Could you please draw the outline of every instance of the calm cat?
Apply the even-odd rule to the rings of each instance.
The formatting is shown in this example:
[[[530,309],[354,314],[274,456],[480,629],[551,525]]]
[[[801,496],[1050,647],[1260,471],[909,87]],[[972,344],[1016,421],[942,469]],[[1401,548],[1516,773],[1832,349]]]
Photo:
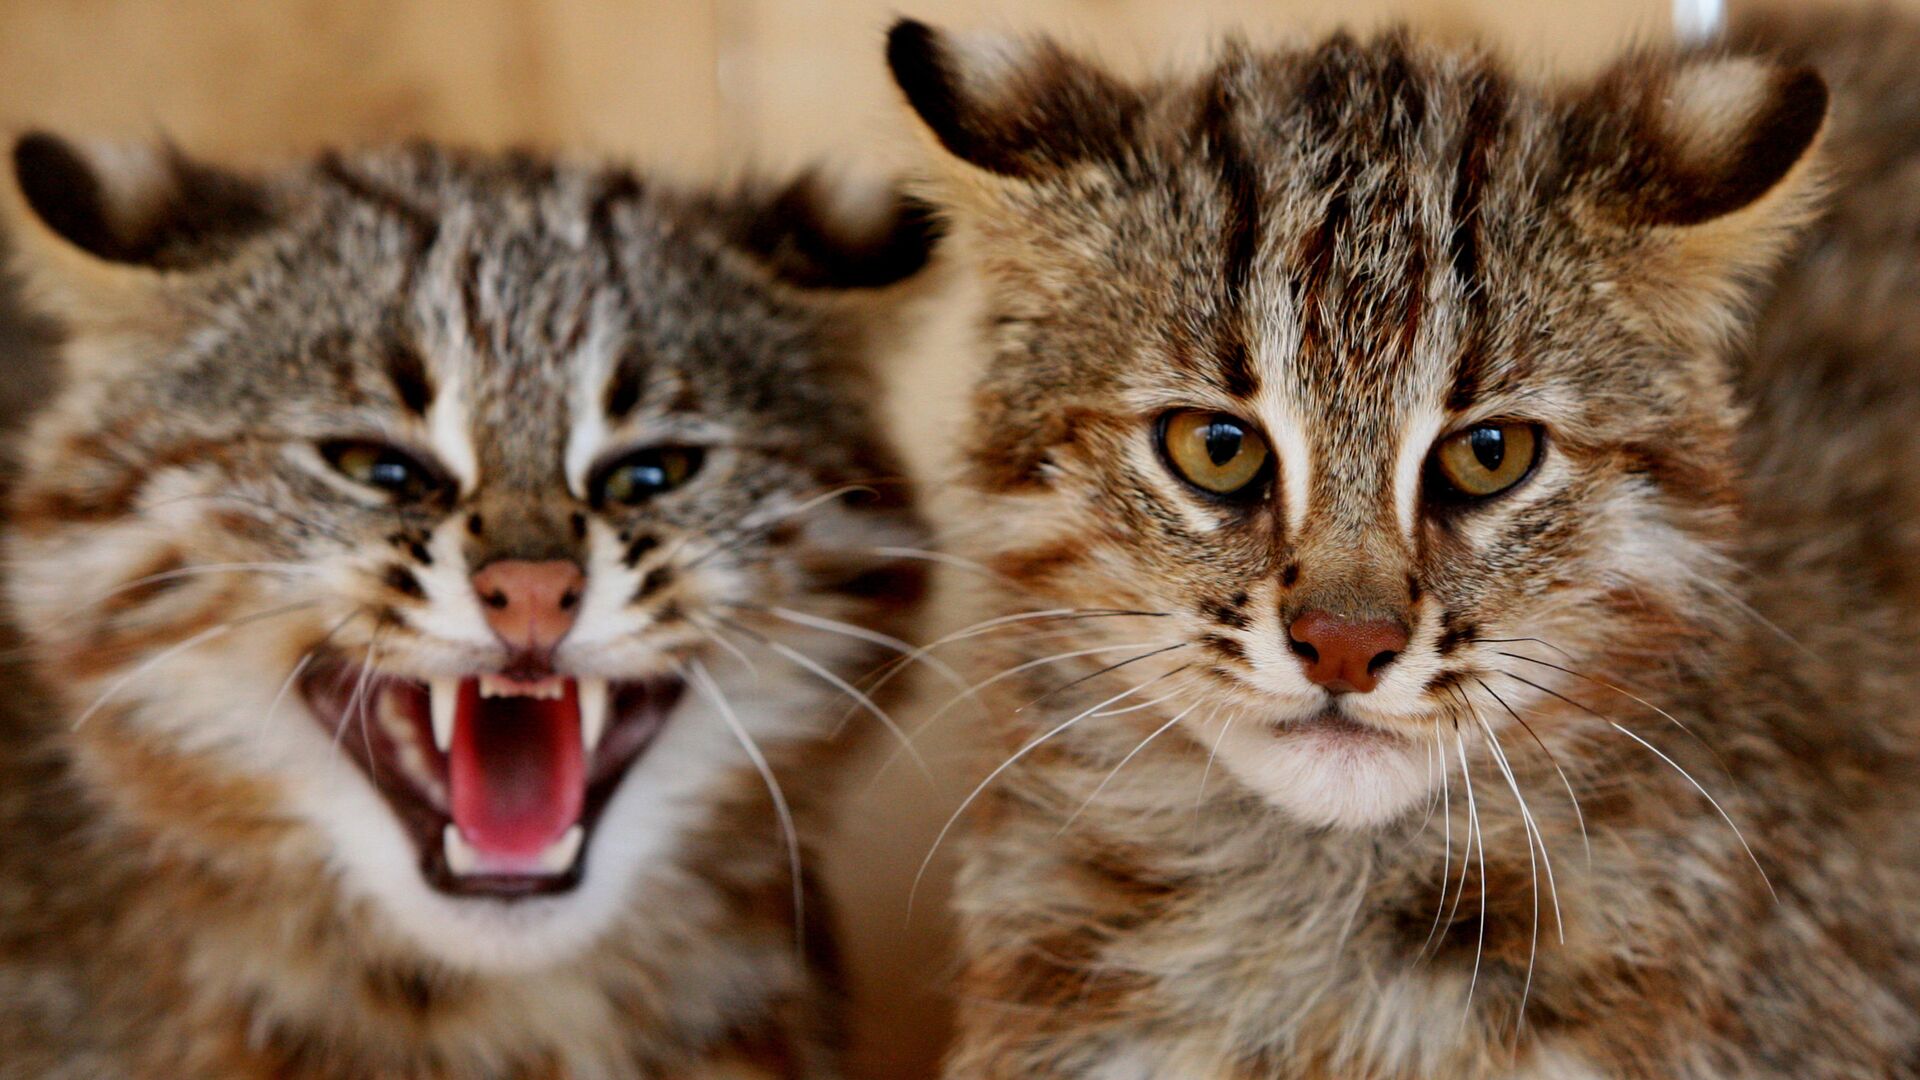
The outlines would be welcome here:
[[[1230,44],[1202,71],[1129,82],[1044,40],[971,40],[903,21],[889,38],[894,77],[945,157],[929,188],[955,220],[954,249],[982,276],[984,373],[962,454],[981,562],[1004,582],[976,639],[1005,643],[987,675],[994,771],[976,794],[957,895],[966,956],[951,1077],[1539,1078],[1920,1076],[1920,648],[1920,450],[1911,421],[1920,405],[1920,31],[1891,17],[1815,13],[1804,25],[1747,26],[1743,49],[1639,52],[1577,85],[1529,82],[1485,54],[1431,47],[1401,33],[1277,50]],[[1807,234],[1820,202],[1825,155],[1836,209]],[[1765,301],[1756,350],[1743,342],[1755,302]]]
[[[7,155],[4,218],[30,301],[64,327],[63,388],[23,440],[9,511],[7,593],[27,662],[8,674],[0,770],[0,1077],[815,1077],[836,1075],[831,926],[802,860],[843,681],[869,668],[915,607],[919,574],[891,552],[920,534],[870,410],[869,355],[885,346],[899,281],[925,261],[928,232],[918,212],[830,213],[812,185],[705,195],[606,169],[416,147],[331,157],[263,177],[241,176],[164,151],[95,148],[31,134]]]

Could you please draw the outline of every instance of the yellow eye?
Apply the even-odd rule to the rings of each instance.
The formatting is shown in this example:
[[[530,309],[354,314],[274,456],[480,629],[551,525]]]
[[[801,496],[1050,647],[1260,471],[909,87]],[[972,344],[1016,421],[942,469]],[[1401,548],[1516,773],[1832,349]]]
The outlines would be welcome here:
[[[340,473],[356,483],[384,492],[397,501],[416,502],[428,500],[444,492],[449,485],[438,470],[400,448],[380,442],[365,440],[335,440],[321,445],[320,450],[324,458]]]
[[[1269,454],[1267,443],[1248,423],[1227,414],[1194,410],[1171,414],[1162,424],[1161,439],[1165,454],[1178,473],[1188,481],[1205,490],[1220,495],[1234,495],[1243,492],[1262,476]]]
[[[597,504],[637,505],[682,485],[698,471],[704,459],[704,452],[698,447],[662,446],[638,450],[602,468],[593,487]]]
[[[1513,488],[1531,473],[1541,443],[1538,425],[1521,422],[1505,422],[1477,425],[1447,437],[1438,443],[1433,456],[1433,473],[1439,482],[1434,493],[1445,497],[1470,500],[1487,498]]]

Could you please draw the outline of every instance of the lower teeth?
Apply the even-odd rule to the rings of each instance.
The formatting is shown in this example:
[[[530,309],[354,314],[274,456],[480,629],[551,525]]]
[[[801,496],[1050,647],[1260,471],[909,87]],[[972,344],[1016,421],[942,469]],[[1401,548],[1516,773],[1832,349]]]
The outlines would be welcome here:
[[[579,824],[572,825],[562,836],[536,855],[525,858],[502,859],[482,853],[471,846],[455,824],[447,824],[443,831],[443,852],[448,869],[456,876],[504,875],[519,876],[557,876],[567,873],[574,867],[583,846],[584,830]]]

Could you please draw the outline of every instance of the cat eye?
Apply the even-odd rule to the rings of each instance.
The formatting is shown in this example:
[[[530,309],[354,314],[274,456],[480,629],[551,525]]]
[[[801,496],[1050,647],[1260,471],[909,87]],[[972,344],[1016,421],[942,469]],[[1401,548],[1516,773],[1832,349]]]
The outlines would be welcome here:
[[[1171,413],[1161,422],[1160,441],[1165,456],[1179,475],[1199,488],[1216,495],[1233,496],[1249,490],[1263,476],[1270,453],[1265,439],[1247,422],[1227,414],[1196,410]]]
[[[683,485],[698,472],[704,460],[704,452],[698,447],[676,446],[658,446],[638,450],[614,461],[598,470],[590,488],[595,505],[636,505]]]
[[[1539,425],[1522,422],[1501,422],[1476,425],[1442,439],[1435,448],[1430,463],[1430,493],[1457,501],[1485,499],[1514,488],[1533,471],[1543,440]]]
[[[409,453],[390,444],[371,440],[339,440],[322,444],[319,449],[324,459],[341,474],[356,483],[385,493],[398,502],[419,502],[427,500],[445,491],[450,484],[442,472]]]

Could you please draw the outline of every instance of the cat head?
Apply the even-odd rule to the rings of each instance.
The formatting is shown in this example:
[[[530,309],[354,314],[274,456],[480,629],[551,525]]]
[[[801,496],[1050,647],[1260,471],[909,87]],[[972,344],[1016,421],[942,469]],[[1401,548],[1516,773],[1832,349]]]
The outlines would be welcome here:
[[[1553,668],[1509,657],[1520,638],[1547,643],[1538,660],[1578,669],[1679,668],[1715,640],[1738,501],[1731,447],[1739,415],[1723,353],[1760,276],[1814,209],[1819,187],[1810,154],[1823,126],[1827,91],[1813,72],[1698,52],[1636,54],[1581,85],[1530,85],[1483,55],[1426,48],[1400,33],[1269,52],[1230,43],[1204,71],[1128,82],[1046,40],[962,39],[907,20],[892,30],[888,59],[905,97],[945,155],[930,188],[955,221],[955,242],[986,280],[989,362],[964,450],[968,483],[997,506],[990,561],[1034,607],[1153,612],[1081,623],[1091,642],[1139,644],[1126,674],[1190,712],[1185,723],[1241,780],[1305,823],[1361,826],[1396,819],[1430,795],[1432,746],[1456,725],[1510,725],[1563,679]]]
[[[9,527],[9,600],[41,674],[67,704],[76,761],[94,796],[174,850],[240,874],[277,863],[319,868],[401,943],[459,966],[526,966],[559,961],[597,938],[653,875],[682,875],[686,833],[760,781],[741,742],[753,740],[778,768],[838,720],[827,682],[780,658],[782,648],[840,672],[872,659],[869,642],[831,627],[895,624],[915,602],[917,574],[877,549],[915,542],[918,526],[871,413],[867,355],[881,345],[890,285],[927,258],[927,219],[904,204],[854,205],[815,181],[721,195],[681,190],[620,171],[421,147],[334,157],[260,178],[206,166],[167,148],[98,148],[31,134],[12,145],[0,198],[26,296],[65,328],[63,388],[24,438]],[[764,656],[750,708],[728,653]]]

